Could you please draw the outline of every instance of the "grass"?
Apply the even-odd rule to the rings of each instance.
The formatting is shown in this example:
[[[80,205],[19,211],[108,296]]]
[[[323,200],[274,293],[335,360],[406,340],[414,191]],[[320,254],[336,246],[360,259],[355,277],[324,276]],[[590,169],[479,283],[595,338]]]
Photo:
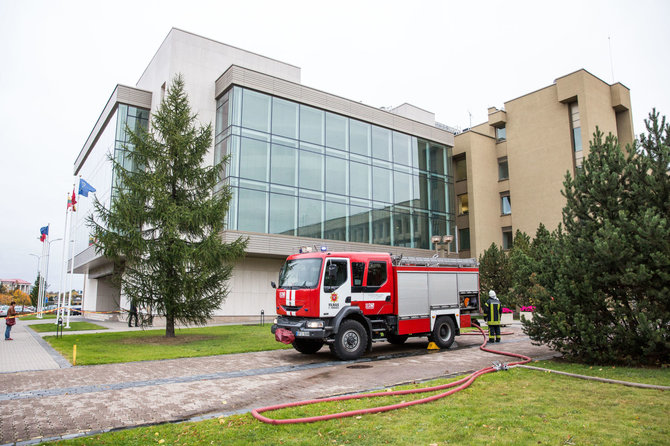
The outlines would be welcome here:
[[[509,371],[484,375],[468,388],[451,396],[429,403],[389,412],[307,424],[273,426],[256,421],[250,414],[236,415],[192,423],[166,424],[120,431],[61,442],[65,445],[204,445],[215,444],[238,445],[256,444],[313,445],[378,445],[382,444],[405,445],[481,445],[485,444],[508,445],[528,444],[575,445],[607,444],[666,445],[670,436],[670,426],[667,422],[667,415],[670,411],[670,394],[666,391],[633,388],[582,380],[553,374],[516,368]],[[408,395],[399,397],[385,397],[364,401],[336,402],[283,410],[264,414],[276,418],[294,418],[390,404],[419,397]],[[633,375],[650,382],[670,384],[670,369],[635,369],[607,368],[607,376],[624,381]],[[606,371],[576,364],[541,362],[533,365],[601,376]],[[417,386],[403,386],[398,388],[434,386],[451,380],[437,380]]]
[[[74,331],[91,330],[106,330],[108,327],[101,326],[93,323],[85,322],[71,322],[69,330],[63,323],[63,333]],[[31,324],[30,328],[37,332],[41,333],[46,332],[55,332],[57,329],[57,325],[53,323],[46,323],[42,324]]]
[[[198,328],[176,329],[176,338],[166,338],[164,330],[152,330],[71,335],[62,337],[48,336],[43,338],[53,347],[71,362],[73,344],[77,344],[77,365],[86,365],[192,357],[271,350],[286,348],[293,348],[276,341],[270,331],[270,326],[246,325],[230,325]]]
[[[56,315],[51,313],[47,314],[43,314],[43,318],[42,319],[38,319],[36,315],[25,316],[21,316],[19,319],[23,321],[35,320],[52,319],[56,319]]]

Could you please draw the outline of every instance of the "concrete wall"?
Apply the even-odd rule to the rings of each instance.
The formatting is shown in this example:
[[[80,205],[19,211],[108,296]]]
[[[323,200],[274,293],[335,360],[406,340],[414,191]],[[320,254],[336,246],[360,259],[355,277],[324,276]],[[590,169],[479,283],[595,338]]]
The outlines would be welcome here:
[[[107,276],[95,279],[90,279],[87,275],[84,281],[84,297],[82,305],[82,309],[86,311],[105,312],[110,312],[119,310],[120,294],[119,288],[111,282],[110,276]],[[96,314],[88,313],[85,317],[96,320],[102,320],[115,319],[119,317],[123,318],[126,315],[106,314]]]
[[[553,231],[562,220],[562,209],[566,202],[561,193],[566,172],[574,173],[575,160],[569,111],[569,104],[576,101],[579,107],[583,154],[588,157],[589,145],[597,126],[604,134],[613,133],[623,146],[632,143],[634,137],[630,106],[630,91],[621,84],[610,85],[585,70],[580,70],[556,79],[554,84],[506,102],[504,111],[490,107],[488,121],[456,136],[453,155],[465,154],[468,173],[467,186],[470,210],[468,217],[471,241],[471,256],[477,257],[493,242],[500,245],[502,241],[502,228],[511,226],[513,231],[520,230],[534,237],[540,222]],[[502,216],[500,206],[500,192],[510,191],[512,215]],[[498,181],[498,159],[504,156],[508,158],[509,180]],[[506,126],[506,142],[495,141],[495,127]]]

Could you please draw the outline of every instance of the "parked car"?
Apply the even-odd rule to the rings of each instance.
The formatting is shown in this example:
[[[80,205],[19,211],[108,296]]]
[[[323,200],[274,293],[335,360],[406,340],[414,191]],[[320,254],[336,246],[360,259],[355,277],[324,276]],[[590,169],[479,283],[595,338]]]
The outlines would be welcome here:
[[[6,316],[9,306],[5,305],[1,305],[3,306],[0,306],[0,316]]]
[[[71,307],[71,315],[81,315],[81,305],[74,305],[72,306]]]

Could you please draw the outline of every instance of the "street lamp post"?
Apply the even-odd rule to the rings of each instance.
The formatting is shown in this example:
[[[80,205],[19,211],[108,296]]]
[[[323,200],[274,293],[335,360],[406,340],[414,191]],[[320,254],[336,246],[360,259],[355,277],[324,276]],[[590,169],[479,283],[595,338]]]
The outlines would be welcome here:
[[[63,238],[56,238],[58,239],[50,240],[48,241],[46,266],[43,295],[40,296],[40,300],[39,304],[43,307],[44,305],[43,301],[45,301],[48,284],[49,258],[50,260],[50,245],[54,242],[63,240]]]

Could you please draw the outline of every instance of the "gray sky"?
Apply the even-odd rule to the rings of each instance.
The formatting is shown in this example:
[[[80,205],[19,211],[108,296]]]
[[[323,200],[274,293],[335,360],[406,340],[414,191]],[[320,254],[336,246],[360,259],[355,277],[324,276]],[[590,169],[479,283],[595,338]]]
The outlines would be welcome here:
[[[487,120],[487,106],[502,107],[504,102],[551,84],[557,78],[583,67],[606,82],[621,82],[631,89],[635,134],[644,132],[643,121],[653,106],[670,117],[670,63],[667,57],[670,40],[670,2],[666,1],[476,1],[253,1],[235,2],[213,1],[70,1],[0,0],[0,207],[0,277],[35,281],[36,259],[28,254],[40,254],[39,228],[51,222],[51,239],[63,237],[66,197],[73,184],[73,163],[117,83],[134,86],[172,26],[299,66],[303,84],[373,106],[392,106],[407,102],[435,113],[437,121],[462,128],[477,124]],[[58,288],[62,242],[52,243],[49,277],[52,291]],[[78,289],[82,282],[80,276],[73,283]]]

